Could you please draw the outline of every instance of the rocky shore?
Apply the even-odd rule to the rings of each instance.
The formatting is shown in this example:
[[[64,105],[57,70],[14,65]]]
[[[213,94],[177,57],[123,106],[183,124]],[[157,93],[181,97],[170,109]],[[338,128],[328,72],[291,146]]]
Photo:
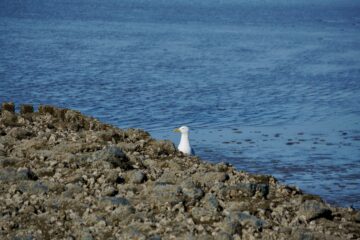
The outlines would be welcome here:
[[[176,150],[172,142],[152,139],[147,132],[137,129],[120,129],[100,122],[73,110],[62,109],[47,105],[39,107],[38,112],[30,105],[20,105],[20,112],[16,114],[14,103],[3,103],[1,108],[0,131],[0,239],[179,239],[307,239],[360,239],[360,214],[357,210],[336,207],[328,205],[317,196],[304,194],[298,188],[279,184],[273,176],[254,175],[235,169],[227,163],[211,164],[192,156],[186,156]]]

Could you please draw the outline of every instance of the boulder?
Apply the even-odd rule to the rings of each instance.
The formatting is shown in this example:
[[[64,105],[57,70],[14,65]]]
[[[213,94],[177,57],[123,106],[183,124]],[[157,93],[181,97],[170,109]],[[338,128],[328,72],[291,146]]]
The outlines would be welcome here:
[[[328,207],[322,202],[315,200],[306,200],[300,207],[298,212],[298,216],[304,217],[306,221],[310,221],[314,220],[318,218],[326,218],[330,219],[332,214],[332,212],[329,207]]]

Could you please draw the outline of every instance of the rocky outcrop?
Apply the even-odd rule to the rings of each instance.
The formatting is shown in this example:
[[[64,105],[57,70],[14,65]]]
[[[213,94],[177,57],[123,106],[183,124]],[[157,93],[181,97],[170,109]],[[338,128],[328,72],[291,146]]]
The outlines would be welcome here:
[[[157,141],[144,131],[137,129],[120,129],[100,122],[76,111],[45,105],[36,110],[30,105],[20,105],[20,113],[15,113],[15,104],[5,102],[1,107],[0,129],[0,239],[264,239],[360,239],[360,215],[358,211],[330,206],[316,196],[304,194],[298,189],[280,184],[272,176],[254,175],[234,169],[231,165],[225,163],[211,164],[193,156],[186,156],[176,150],[170,141]]]

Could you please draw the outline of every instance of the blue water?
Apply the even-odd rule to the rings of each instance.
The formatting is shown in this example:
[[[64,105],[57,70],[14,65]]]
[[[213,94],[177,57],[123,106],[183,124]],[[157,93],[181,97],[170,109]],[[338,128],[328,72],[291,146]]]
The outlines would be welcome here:
[[[257,0],[251,1],[217,0],[182,1],[108,0],[67,1],[47,0],[0,0],[0,101],[13,101],[17,103],[50,104],[75,109],[117,126],[143,128],[159,139],[170,139],[177,144],[179,137],[171,129],[186,124],[191,128],[191,141],[199,156],[211,162],[228,161],[241,170],[274,175],[284,183],[297,185],[306,192],[320,194],[326,201],[342,206],[360,207],[360,5],[358,1],[275,1]]]

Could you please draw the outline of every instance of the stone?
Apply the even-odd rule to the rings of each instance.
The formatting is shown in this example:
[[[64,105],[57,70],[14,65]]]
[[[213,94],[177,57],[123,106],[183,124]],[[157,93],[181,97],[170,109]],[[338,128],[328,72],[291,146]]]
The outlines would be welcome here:
[[[137,170],[133,171],[128,175],[130,175],[129,180],[130,183],[139,184],[145,182],[147,179],[146,175],[141,171]]]
[[[8,111],[12,113],[15,113],[15,104],[12,102],[3,102],[2,105],[2,111]]]
[[[34,112],[34,108],[33,105],[26,104],[22,104],[20,107],[20,112],[22,115],[25,114],[33,113]]]
[[[232,219],[228,217],[226,217],[220,224],[220,229],[221,227],[222,231],[228,234],[233,235],[239,233],[241,233],[241,229],[242,229],[240,222],[237,220]]]
[[[353,220],[358,223],[360,223],[360,212],[356,212],[353,217]]]
[[[330,219],[331,217],[332,212],[331,211],[325,204],[319,201],[315,200],[306,200],[300,207],[298,213],[299,216],[304,216],[306,221],[310,221],[314,220],[318,218],[326,218]]]
[[[13,168],[3,168],[5,169],[0,169],[0,181],[8,182],[11,181],[33,180],[37,180],[38,178],[34,172],[30,169],[26,168],[24,168],[17,170]]]
[[[14,126],[18,126],[19,124],[17,122],[18,117],[13,112],[7,111],[2,111],[1,114],[1,122],[6,126],[10,126],[10,127]]]
[[[170,141],[168,140],[159,140],[157,141],[152,141],[149,145],[147,149],[147,153],[151,156],[154,157],[158,156],[165,155],[167,156],[175,153],[176,151],[175,145]]]
[[[179,186],[174,185],[170,184],[166,184],[158,183],[153,187],[152,191],[149,191],[152,193],[153,199],[155,204],[162,204],[169,203],[170,205],[174,205],[180,202],[183,202],[185,198],[184,198],[181,187]]]
[[[13,137],[19,140],[25,139],[31,137],[33,135],[32,132],[29,131],[23,128],[17,127],[13,128],[8,132],[8,135]]]
[[[260,219],[253,215],[249,214],[245,212],[237,211],[232,211],[228,216],[229,221],[232,222],[239,222],[242,226],[249,225],[257,229],[257,230],[261,230],[266,224],[266,223],[264,220]]]
[[[55,107],[50,105],[40,105],[38,109],[38,112],[41,114],[47,114],[54,115],[55,109]]]
[[[181,183],[182,191],[186,199],[187,204],[190,205],[194,205],[197,201],[203,197],[204,193],[202,189],[198,187],[189,179],[188,179]]]
[[[191,209],[191,214],[195,222],[208,223],[212,222],[217,221],[220,219],[219,213],[215,210],[211,209],[207,209],[202,207],[195,207]]]
[[[93,157],[94,160],[102,161],[106,161],[110,163],[115,167],[119,167],[126,170],[132,169],[132,165],[129,161],[129,160],[123,151],[119,147],[113,146],[109,146],[105,148],[105,149],[94,152]]]
[[[224,182],[228,180],[229,179],[229,175],[227,173],[223,172],[198,172],[192,175],[192,179],[196,182],[200,183],[203,186],[211,187],[216,183],[220,182]]]

